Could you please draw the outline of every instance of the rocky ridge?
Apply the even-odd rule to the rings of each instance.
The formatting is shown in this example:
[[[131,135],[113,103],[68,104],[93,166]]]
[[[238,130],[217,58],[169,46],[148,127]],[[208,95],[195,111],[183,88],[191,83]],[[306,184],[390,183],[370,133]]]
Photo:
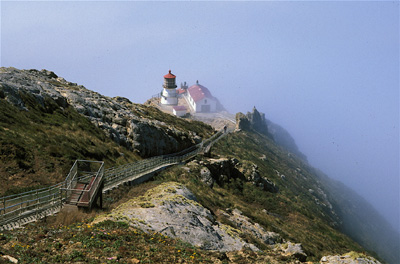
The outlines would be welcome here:
[[[126,134],[131,138],[130,145],[125,141],[119,141],[120,144],[124,144],[129,148],[135,150],[143,156],[152,155],[147,153],[164,153],[166,147],[161,144],[162,148],[158,149],[159,138],[149,139],[148,134],[154,132],[148,129],[148,124],[154,122],[155,127],[165,134],[168,128],[171,127],[175,130],[180,131],[185,135],[192,135],[190,142],[196,141],[196,135],[177,129],[168,122],[164,122],[147,117],[146,108],[133,104],[127,98],[110,98],[99,95],[75,84],[66,81],[51,72],[43,70],[39,72],[35,70],[25,71],[20,71],[10,68],[6,69],[2,68],[0,71],[0,98],[8,101],[26,111],[30,111],[29,106],[24,104],[24,94],[29,93],[31,97],[47,111],[52,111],[48,104],[49,100],[54,100],[60,109],[72,106],[99,127],[99,122],[103,122],[106,125],[101,128],[116,141],[119,140],[108,130],[114,126],[118,121],[113,114],[119,110],[114,110],[112,106],[115,102],[132,114],[132,119],[137,118],[144,123],[142,128],[135,127],[136,131],[141,131],[137,136]],[[282,168],[273,167],[275,172],[273,170],[267,171],[263,170],[263,164],[260,164],[260,169],[254,164],[260,160],[264,162],[273,162],[274,159],[270,152],[266,151],[256,155],[255,159],[251,159],[252,164],[241,164],[235,159],[230,158],[208,159],[204,159],[198,162],[196,166],[201,165],[200,175],[195,176],[211,188],[215,182],[221,186],[234,180],[239,179],[249,185],[253,185],[264,191],[272,192],[275,181],[283,193],[291,178],[296,180],[292,182],[299,183],[298,188],[303,183],[309,182],[310,178],[297,166],[290,167],[290,170]],[[230,235],[232,239],[236,237],[239,241],[233,240],[227,242],[228,246],[239,245],[243,242],[242,248],[252,248],[251,244],[244,241],[240,241],[240,234],[248,234],[269,245],[275,244],[276,250],[285,254],[291,254],[297,251],[298,258],[302,257],[300,245],[289,242],[281,243],[279,234],[267,231],[243,215],[239,210],[223,209],[219,208],[218,212],[232,223],[228,225],[219,224],[212,212],[205,208],[203,209],[196,208],[199,214],[198,218],[191,220],[191,212],[186,219],[191,223],[198,221],[204,226],[210,224],[220,226],[221,230]],[[326,193],[317,185],[312,184],[307,186],[301,193],[312,198],[312,202],[331,211],[332,207],[330,193]],[[172,216],[166,216],[169,222],[177,219],[172,217],[177,213],[174,208],[182,204],[199,205],[193,195],[184,191],[175,196],[172,190],[170,207],[163,207],[164,213],[172,210]],[[138,204],[141,209],[151,209],[157,207],[158,200],[149,199],[147,195],[143,198],[139,198]],[[128,222],[133,220],[139,224],[143,224],[142,229],[149,228],[151,224],[145,224],[147,220],[133,217]],[[101,102],[108,104],[104,109],[112,109],[111,115],[109,121],[101,105]],[[82,102],[78,102],[89,92],[92,97],[100,96],[102,100],[95,101],[93,98],[87,98]],[[126,219],[126,217],[117,212],[115,219]],[[124,128],[128,131],[131,126],[128,123],[129,117]],[[248,216],[253,216],[242,207],[240,208]],[[172,136],[174,140],[178,141],[179,145],[184,145],[186,141],[181,142]],[[261,119],[254,118],[249,118],[248,121],[250,125],[252,121]],[[241,147],[241,150],[234,153],[235,157],[245,149]],[[262,217],[274,214],[267,213],[265,208],[265,214],[260,214]],[[268,175],[268,179],[261,176],[259,171],[262,171],[264,175]],[[328,255],[324,260],[327,264],[331,258]],[[167,227],[166,234],[170,231],[172,237],[173,235],[171,229]],[[151,146],[147,141],[153,142],[157,146]],[[153,152],[145,152],[153,148],[157,149]],[[54,91],[59,92],[60,96],[54,92],[53,96],[49,95]],[[264,223],[264,227],[271,227],[271,225]],[[35,80],[39,83],[39,88],[36,87]],[[86,104],[90,105],[92,101],[92,108],[88,108]],[[281,219],[279,214],[273,215],[277,218]],[[282,229],[272,229],[281,233]],[[306,241],[301,241],[306,249]],[[332,261],[337,260],[337,256],[333,256]],[[339,256],[339,260],[346,259],[343,256]],[[162,230],[155,225],[156,228],[151,230]],[[153,214],[153,219],[157,219],[157,215]],[[215,229],[215,233],[221,236],[219,232]],[[89,110],[93,114],[84,113]],[[213,191],[206,187],[204,188],[208,191]],[[221,208],[231,207],[231,203],[229,205]],[[140,143],[140,136],[144,142]],[[288,154],[287,157],[291,158],[293,156]],[[258,219],[259,223],[263,223],[262,220]],[[166,205],[164,201],[160,206]],[[13,73],[7,76],[7,72]],[[278,176],[274,178],[274,172]],[[167,141],[171,140],[168,135]],[[255,147],[250,148],[253,152]],[[247,157],[243,157],[240,159],[247,159]],[[194,242],[195,245],[202,245]],[[204,248],[207,249],[207,242]],[[51,86],[46,87],[46,83]],[[97,117],[94,113],[99,113]],[[283,171],[284,175],[278,171]],[[278,198],[274,195],[274,200]],[[215,245],[219,243],[217,239]],[[64,88],[61,84],[64,82]],[[124,126],[120,125],[119,129]],[[233,145],[226,144],[230,147]],[[276,196],[280,195],[279,191]],[[238,234],[239,238],[234,235]],[[58,91],[59,88],[63,92]],[[244,140],[236,140],[243,142]]]
[[[164,182],[158,186],[147,191],[145,195],[136,197],[121,205],[106,215],[99,216],[94,220],[93,224],[108,220],[128,222],[127,223],[148,233],[158,233],[173,238],[178,238],[192,245],[204,250],[216,250],[220,252],[237,251],[246,248],[257,252],[261,250],[251,243],[246,242],[241,238],[242,234],[247,234],[254,237],[270,248],[285,256],[292,256],[300,260],[305,260],[307,255],[303,251],[300,244],[296,244],[284,240],[278,233],[267,231],[260,225],[252,222],[249,218],[245,216],[238,209],[223,211],[219,210],[217,213],[222,215],[232,223],[232,225],[224,224],[216,220],[215,216],[207,209],[197,202],[195,195],[186,187],[182,184],[175,182]]]
[[[150,190],[143,196],[134,198],[120,206],[107,215],[96,219],[95,223],[110,219],[113,220],[124,221],[149,233],[157,232],[173,238],[178,238],[202,249],[209,250],[228,251],[239,250],[244,247],[248,247],[254,250],[258,250],[255,246],[242,241],[239,236],[239,231],[233,228],[217,222],[211,212],[198,203],[196,197],[184,185],[174,182],[166,182]]]
[[[307,161],[307,157],[299,151],[298,147],[295,142],[295,141],[291,136],[285,129],[269,120],[265,118],[265,114],[260,112],[254,106],[252,112],[247,112],[246,115],[240,112],[236,114],[236,130],[254,130],[258,132],[266,135],[273,139],[279,145],[283,147],[287,150],[293,153],[305,161]]]
[[[64,78],[57,76],[54,72],[45,70],[18,70],[14,68],[0,68],[0,98],[7,101],[23,110],[30,111],[25,105],[23,99],[23,94],[27,93],[33,96],[42,107],[46,108],[46,101],[49,98],[53,99],[59,107],[64,108],[70,105],[104,131],[112,139],[119,144],[137,152],[140,156],[145,157],[153,156],[176,152],[200,142],[201,138],[194,132],[182,130],[158,120],[149,118],[145,109],[130,102],[127,98],[117,97],[111,98],[92,91],[87,89],[83,86],[75,83],[67,82]]]
[[[265,177],[260,175],[257,165],[253,163],[243,163],[234,158],[229,159],[227,158],[222,158],[216,159],[210,158],[199,161],[195,160],[188,165],[201,166],[200,175],[200,180],[207,185],[212,188],[215,182],[220,186],[225,186],[223,185],[232,181],[232,180],[239,179],[245,182],[249,182],[265,191],[275,193],[279,191],[279,189],[272,181]]]
[[[321,264],[381,264],[381,262],[380,262],[374,258],[366,255],[354,252],[350,252],[348,253],[343,255],[327,256],[322,257],[320,261]]]

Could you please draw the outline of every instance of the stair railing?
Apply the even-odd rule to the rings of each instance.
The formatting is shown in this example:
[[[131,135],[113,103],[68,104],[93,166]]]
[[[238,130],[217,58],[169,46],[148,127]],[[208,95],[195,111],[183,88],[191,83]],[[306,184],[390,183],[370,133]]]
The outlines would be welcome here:
[[[0,231],[6,229],[11,229],[54,213],[58,212],[71,194],[75,187],[79,177],[82,180],[87,179],[93,175],[87,175],[79,176],[78,168],[78,160],[74,162],[64,182],[48,187],[8,196],[0,197]],[[107,169],[104,169],[104,164],[102,164],[91,189],[89,191],[91,204],[96,197],[97,187],[104,179],[104,190],[116,184],[119,185],[124,183],[141,177],[159,169],[162,167],[180,163],[189,159],[204,151],[208,146],[213,144],[226,134],[221,130],[209,138],[194,146],[177,153],[159,156]]]

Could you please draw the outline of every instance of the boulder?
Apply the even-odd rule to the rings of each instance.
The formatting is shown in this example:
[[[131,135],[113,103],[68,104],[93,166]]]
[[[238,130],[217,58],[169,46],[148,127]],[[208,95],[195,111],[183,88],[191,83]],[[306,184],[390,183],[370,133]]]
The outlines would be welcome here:
[[[212,176],[210,170],[206,167],[202,167],[200,171],[200,180],[204,183],[211,188],[213,187],[215,181]]]
[[[379,261],[372,257],[366,255],[362,253],[358,253],[353,251],[343,255],[323,256],[320,261],[321,264],[381,264]]]
[[[253,112],[248,112],[245,116],[244,114],[240,112],[236,114],[236,129],[241,130],[254,130],[256,131],[264,134],[270,136],[268,132],[268,127],[266,122],[265,115],[264,113],[260,113],[255,106],[252,111]]]
[[[306,261],[307,256],[304,252],[300,243],[293,243],[289,241],[286,242],[281,244],[278,244],[275,250],[282,252],[282,255],[294,257],[302,262]]]
[[[222,214],[225,217],[231,222],[235,224],[235,228],[239,229],[240,231],[260,240],[264,243],[268,245],[274,245],[283,241],[282,237],[278,233],[267,231],[261,226],[257,223],[253,223],[248,217],[244,216],[240,210],[236,209],[232,210],[228,210],[225,212],[219,211],[218,213]]]
[[[190,190],[183,185],[175,182],[168,182],[160,185],[146,192],[145,196],[136,197],[121,205],[108,214],[97,218],[94,222],[100,222],[108,219],[126,222],[149,233],[157,232],[173,238],[178,238],[186,242],[205,250],[217,250],[221,252],[239,250],[245,247],[258,250],[254,245],[245,242],[239,237],[240,231],[232,227],[217,222],[211,212],[196,201],[196,198]]]

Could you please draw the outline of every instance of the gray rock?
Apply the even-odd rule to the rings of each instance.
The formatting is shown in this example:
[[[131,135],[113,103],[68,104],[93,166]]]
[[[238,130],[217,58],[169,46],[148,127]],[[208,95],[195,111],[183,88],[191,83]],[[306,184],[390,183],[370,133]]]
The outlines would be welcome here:
[[[38,103],[44,108],[46,108],[45,103],[47,97],[52,98],[59,107],[65,108],[69,105],[75,108],[78,112],[86,117],[94,124],[103,130],[111,138],[118,143],[127,147],[145,157],[153,156],[177,152],[200,142],[201,138],[194,133],[181,131],[173,127],[167,127],[165,123],[158,121],[136,116],[132,109],[146,116],[147,112],[139,107],[133,105],[128,99],[121,97],[110,98],[89,90],[82,86],[67,81],[63,78],[58,76],[53,72],[46,70],[18,70],[14,68],[6,68],[2,67],[0,70],[0,98],[5,100],[21,109],[28,110],[25,105],[20,93],[26,93],[32,95]]]
[[[307,256],[302,249],[301,244],[299,243],[293,244],[295,243],[287,242],[288,247],[284,250],[285,254],[293,256],[303,262],[306,260]]]
[[[275,250],[280,251],[281,251],[283,255],[287,256],[291,256],[296,258],[302,262],[306,261],[307,256],[302,249],[301,244],[299,243],[293,243],[288,241],[282,244],[278,244]]]
[[[215,181],[214,180],[209,169],[206,167],[202,167],[200,171],[200,180],[204,183],[211,188],[213,187]]]
[[[246,233],[251,236],[256,238],[268,245],[272,245],[283,242],[283,240],[279,234],[274,232],[267,231],[261,226],[257,223],[253,223],[248,217],[244,216],[240,210],[234,209],[235,210],[230,210],[226,212],[218,212],[223,214],[227,219],[236,225],[235,227],[244,233]]]
[[[323,256],[320,261],[320,263],[325,264],[381,264],[379,261],[372,257],[368,256],[364,254],[354,252],[350,252],[348,253],[343,255],[327,256]]]
[[[186,187],[181,184],[173,182],[168,182],[150,190],[143,196],[135,198],[121,205],[109,214],[96,219],[95,222],[100,222],[109,219],[124,221],[149,233],[158,232],[171,237],[180,239],[202,249],[209,250],[228,251],[239,250],[246,246],[255,250],[259,250],[254,246],[245,242],[239,237],[240,231],[215,221],[214,217],[209,210],[197,203],[195,196]]]
[[[236,129],[239,130],[253,130],[257,131],[266,135],[269,135],[268,130],[268,128],[265,117],[265,114],[261,113],[254,107],[251,113],[249,111],[245,116],[244,114],[240,112],[236,114]]]

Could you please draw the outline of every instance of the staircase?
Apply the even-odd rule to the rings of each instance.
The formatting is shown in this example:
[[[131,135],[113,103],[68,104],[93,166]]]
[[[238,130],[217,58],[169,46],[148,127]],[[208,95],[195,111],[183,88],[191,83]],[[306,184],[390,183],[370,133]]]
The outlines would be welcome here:
[[[82,207],[91,208],[95,203],[99,197],[102,201],[102,190],[104,186],[104,162],[100,161],[77,160],[74,164],[66,178],[64,185],[61,189],[61,191],[65,192],[65,203]]]
[[[76,160],[64,182],[45,188],[0,198],[0,230],[13,229],[42,218],[57,213],[66,204],[91,209],[95,204],[99,198],[102,207],[102,193],[117,187],[122,184],[129,182],[139,183],[149,179],[154,172],[169,166],[187,161],[197,155],[209,150],[212,145],[227,134],[225,130],[221,130],[208,139],[194,146],[177,153],[149,158],[132,163],[110,168],[106,170],[104,168],[104,162],[100,161]]]

